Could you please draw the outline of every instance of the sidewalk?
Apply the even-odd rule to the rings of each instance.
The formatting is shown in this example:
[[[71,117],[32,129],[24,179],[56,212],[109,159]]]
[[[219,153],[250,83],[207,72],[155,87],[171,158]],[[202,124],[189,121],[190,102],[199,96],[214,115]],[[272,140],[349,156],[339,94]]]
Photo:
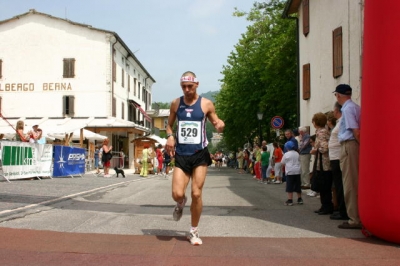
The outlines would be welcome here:
[[[184,237],[150,236],[68,233],[19,229],[0,228],[0,265],[55,265],[59,266],[68,265],[158,265],[249,265],[253,266],[276,265],[375,265],[379,266],[400,265],[400,253],[398,248],[376,239],[303,238],[260,238],[204,237],[202,246],[191,246]]]

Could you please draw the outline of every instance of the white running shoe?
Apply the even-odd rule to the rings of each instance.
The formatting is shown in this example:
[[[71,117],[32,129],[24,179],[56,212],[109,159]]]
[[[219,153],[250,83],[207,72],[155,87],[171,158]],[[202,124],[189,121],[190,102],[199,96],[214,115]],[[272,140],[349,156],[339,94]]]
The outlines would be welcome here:
[[[184,200],[181,207],[179,203],[176,204],[176,205],[173,212],[173,218],[175,221],[179,221],[181,219],[183,212],[183,208],[184,208],[187,201],[187,197],[185,196]]]
[[[317,196],[317,192],[313,191],[309,191],[311,192],[307,193],[308,196],[313,197]]]
[[[193,231],[189,232],[189,233],[188,237],[187,237],[191,244],[197,246],[197,245],[201,245],[202,243],[202,241],[199,236],[198,230]]]

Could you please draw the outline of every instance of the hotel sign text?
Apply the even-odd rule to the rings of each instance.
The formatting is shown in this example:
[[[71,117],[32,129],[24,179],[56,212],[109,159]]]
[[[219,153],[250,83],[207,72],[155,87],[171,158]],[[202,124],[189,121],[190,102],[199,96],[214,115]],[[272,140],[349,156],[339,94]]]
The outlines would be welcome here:
[[[0,92],[28,92],[35,91],[35,84],[33,83],[0,83]],[[42,91],[63,91],[72,90],[72,87],[70,83],[42,83]]]

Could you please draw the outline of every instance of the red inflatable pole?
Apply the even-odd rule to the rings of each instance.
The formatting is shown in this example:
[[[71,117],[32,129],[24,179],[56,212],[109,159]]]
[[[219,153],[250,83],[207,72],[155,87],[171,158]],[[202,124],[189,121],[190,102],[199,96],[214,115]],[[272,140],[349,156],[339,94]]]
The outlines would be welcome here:
[[[400,0],[381,1],[377,0],[365,0],[363,67],[361,104],[360,155],[359,188],[359,211],[361,220],[366,229],[374,235],[388,241],[400,243],[400,149],[397,142],[400,130]]]

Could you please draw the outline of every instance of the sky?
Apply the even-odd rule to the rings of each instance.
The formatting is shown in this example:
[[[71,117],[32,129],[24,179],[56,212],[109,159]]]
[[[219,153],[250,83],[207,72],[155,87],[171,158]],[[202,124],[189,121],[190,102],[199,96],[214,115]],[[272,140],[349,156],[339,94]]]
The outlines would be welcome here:
[[[236,6],[238,10],[249,12],[255,0],[110,0],[0,0],[0,21],[27,12],[31,9],[57,17],[66,18],[72,21],[90,25],[94,27],[115,32],[119,35],[145,68],[156,81],[152,88],[152,102],[169,102],[183,94],[179,84],[179,79],[184,71],[193,71],[197,76],[200,83],[197,90],[199,94],[221,89],[219,80],[223,78],[221,73],[223,66],[227,64],[227,59],[249,24],[245,17],[236,18],[232,15]]]

